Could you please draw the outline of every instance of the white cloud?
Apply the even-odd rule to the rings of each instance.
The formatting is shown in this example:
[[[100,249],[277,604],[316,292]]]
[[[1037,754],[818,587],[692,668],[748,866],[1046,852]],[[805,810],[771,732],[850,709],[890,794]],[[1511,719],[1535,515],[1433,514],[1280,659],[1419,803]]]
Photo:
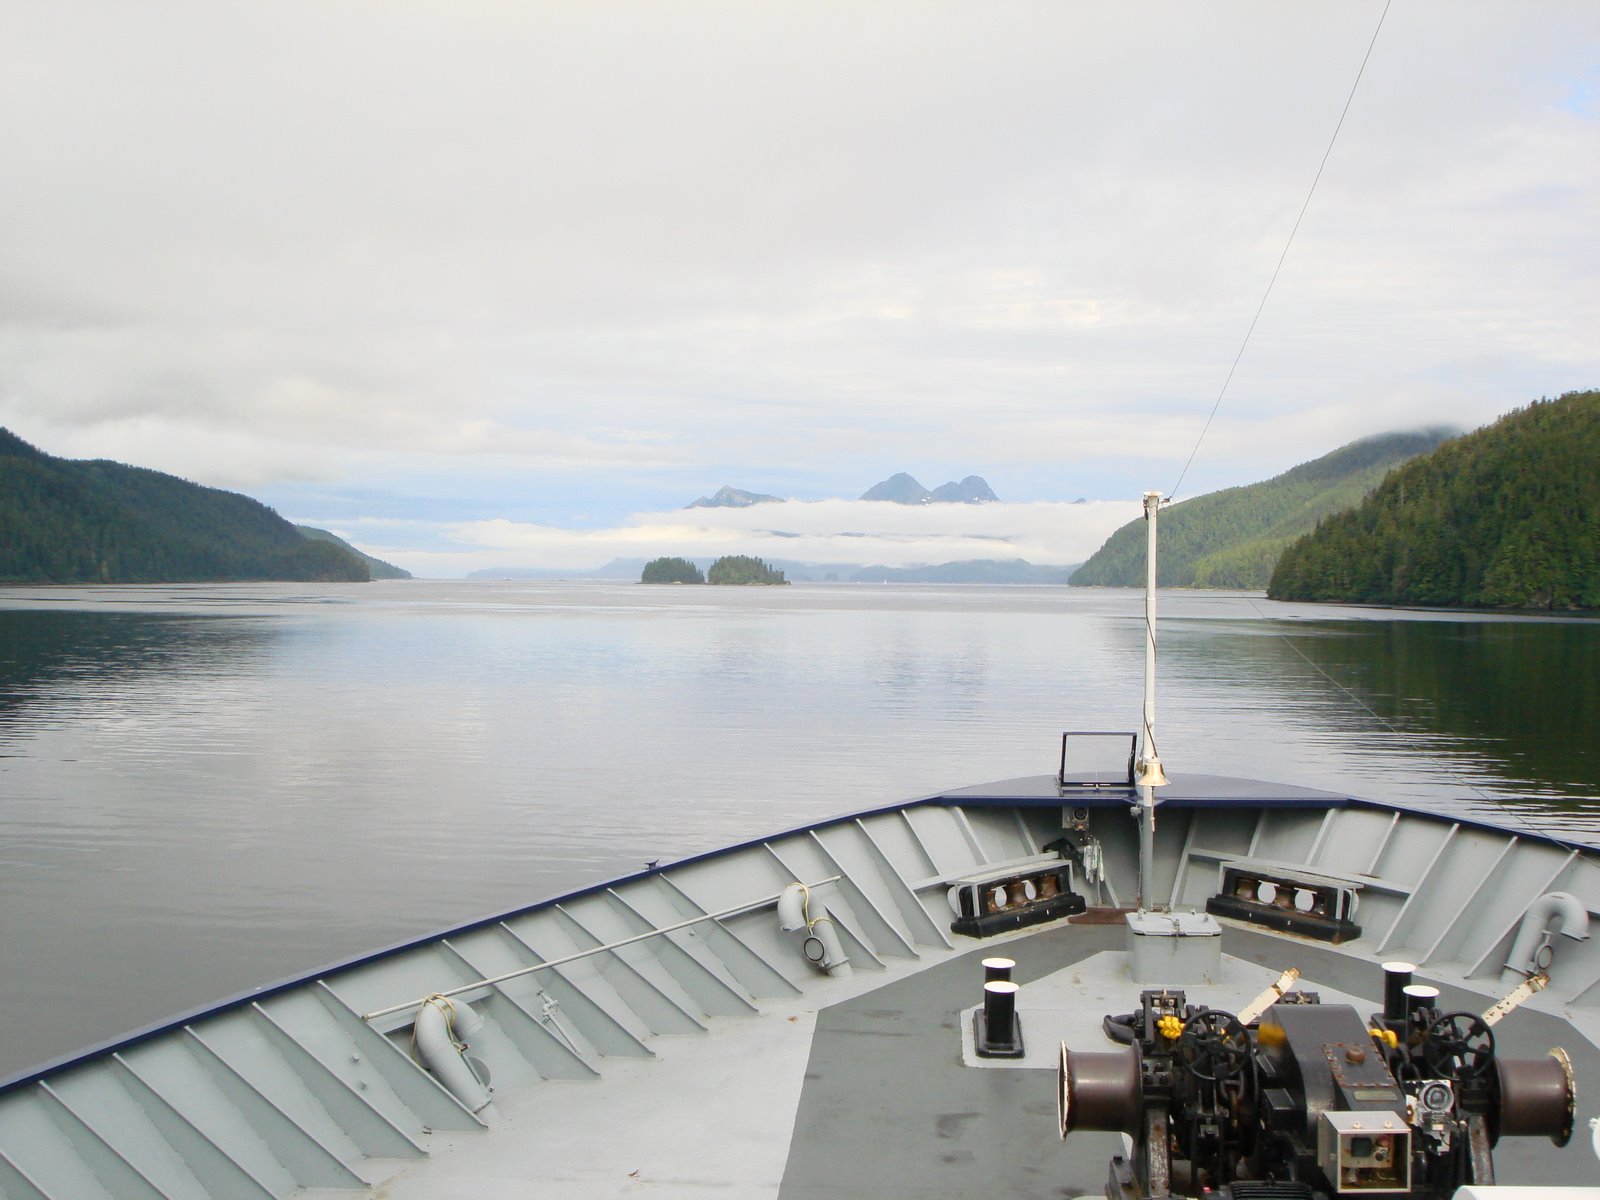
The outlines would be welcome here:
[[[514,473],[571,475],[575,511],[647,472],[712,489],[730,473],[805,475],[814,494],[853,494],[894,470],[1028,476],[1038,496],[1134,495],[1176,473],[1212,405],[1316,169],[1382,5],[887,1],[869,6],[550,0],[406,5],[288,0],[261,8],[184,1],[13,4],[0,52],[0,421],[56,453],[125,457],[211,483],[244,487],[312,480],[404,494],[445,473],[514,490]],[[1195,471],[1210,486],[1244,482],[1331,450],[1346,436],[1448,420],[1474,425],[1529,399],[1599,382],[1600,116],[1594,101],[1600,8],[1589,1],[1460,5],[1422,0],[1392,9],[1310,211]]]

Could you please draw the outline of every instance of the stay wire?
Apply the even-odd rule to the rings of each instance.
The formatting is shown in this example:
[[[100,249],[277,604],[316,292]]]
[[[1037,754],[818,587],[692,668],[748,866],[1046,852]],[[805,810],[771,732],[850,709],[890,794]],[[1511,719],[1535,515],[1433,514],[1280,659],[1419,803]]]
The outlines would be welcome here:
[[[1205,423],[1167,499],[1175,498],[1219,409],[1222,401],[1240,363],[1313,197],[1348,113],[1392,1],[1386,0],[1365,54],[1305,200],[1299,212],[1262,297]]]
[[[1563,839],[1532,821],[1513,809],[1508,809],[1497,799],[1457,772],[1447,771],[1447,775],[1454,783],[1517,822],[1531,832],[1566,850],[1580,852],[1593,849]],[[1362,700],[1360,696],[1340,682],[1312,658],[1307,655],[1280,628],[1275,635],[1299,658],[1393,736],[1402,741],[1409,740],[1406,732],[1385,718]],[[1259,617],[1276,624],[1276,619],[1269,617],[1251,597],[1248,601]]]

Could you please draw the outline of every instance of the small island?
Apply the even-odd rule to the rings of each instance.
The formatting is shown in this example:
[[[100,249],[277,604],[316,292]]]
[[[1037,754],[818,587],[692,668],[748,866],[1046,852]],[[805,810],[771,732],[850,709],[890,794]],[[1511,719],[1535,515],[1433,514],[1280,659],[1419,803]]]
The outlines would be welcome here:
[[[705,576],[698,566],[686,559],[679,557],[659,557],[646,564],[641,575],[641,582],[648,584],[701,584],[705,583]]]
[[[728,585],[788,585],[784,572],[768,565],[762,559],[743,555],[718,557],[704,574],[695,563],[680,557],[660,557],[646,564],[641,575],[641,583],[670,583]]]
[[[741,555],[721,557],[714,562],[707,573],[707,581],[711,584],[740,585],[786,585],[788,582],[783,571],[774,569],[759,558]]]

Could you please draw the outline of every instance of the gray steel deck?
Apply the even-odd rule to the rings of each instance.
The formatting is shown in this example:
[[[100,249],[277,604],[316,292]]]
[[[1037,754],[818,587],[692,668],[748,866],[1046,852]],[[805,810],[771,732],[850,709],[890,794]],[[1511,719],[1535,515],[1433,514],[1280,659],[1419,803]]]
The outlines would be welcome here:
[[[1061,797],[1051,781],[1023,780],[801,829],[488,919],[213,1006],[110,1046],[0,1082],[0,1196],[13,1200],[373,1195],[395,1200],[441,1197],[582,1196],[1065,1195],[1099,1192],[1117,1137],[1096,1134],[1060,1144],[1054,1122],[1054,1040],[1092,1038],[1101,1014],[1133,1008],[1139,989],[1120,975],[1120,928],[1075,923],[983,943],[951,934],[945,888],[962,874],[1036,854],[1081,804],[1104,848],[1105,879],[1080,887],[1096,905],[1131,901],[1137,853],[1125,794]],[[1336,949],[1228,924],[1223,943],[1243,986],[1218,1006],[1238,1005],[1258,991],[1264,969],[1299,965],[1311,986],[1376,999],[1378,960],[1406,957],[1458,1007],[1482,1010],[1499,992],[1499,969],[1523,912],[1542,893],[1561,889],[1600,912],[1600,870],[1593,851],[1512,830],[1265,785],[1206,782],[1171,803],[1158,827],[1154,897],[1178,906],[1204,905],[1223,861],[1297,862],[1360,887],[1362,938]],[[1559,1043],[1575,1058],[1584,1120],[1600,1095],[1600,939],[1559,945],[1550,987],[1496,1029],[1508,1053],[1535,1057]],[[420,997],[458,987],[486,1021],[471,1050],[493,1070],[494,1103],[475,1116],[412,1059],[409,1027]],[[1038,1051],[1019,1067],[964,1066],[960,1015],[979,999],[978,958],[1002,944],[1019,962],[1025,1034]],[[853,975],[835,980],[812,970],[774,919],[772,896],[794,880],[814,882],[850,956]],[[1557,1154],[1544,1139],[1504,1142],[1497,1157],[1503,1179],[1550,1183],[1593,1177],[1583,1137]]]

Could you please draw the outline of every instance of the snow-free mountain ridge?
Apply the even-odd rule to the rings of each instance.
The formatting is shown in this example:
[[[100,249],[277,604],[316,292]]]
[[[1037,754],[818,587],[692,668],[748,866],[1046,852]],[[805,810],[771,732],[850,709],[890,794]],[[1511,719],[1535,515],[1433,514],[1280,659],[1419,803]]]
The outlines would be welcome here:
[[[930,491],[908,473],[900,472],[870,488],[859,498],[868,501],[884,501],[907,505],[918,505],[932,503],[957,503],[976,504],[998,502],[999,498],[981,476],[969,475],[958,482],[952,481],[940,485]],[[710,496],[701,496],[684,508],[726,507],[743,508],[763,503],[782,502],[780,497],[725,485]]]

